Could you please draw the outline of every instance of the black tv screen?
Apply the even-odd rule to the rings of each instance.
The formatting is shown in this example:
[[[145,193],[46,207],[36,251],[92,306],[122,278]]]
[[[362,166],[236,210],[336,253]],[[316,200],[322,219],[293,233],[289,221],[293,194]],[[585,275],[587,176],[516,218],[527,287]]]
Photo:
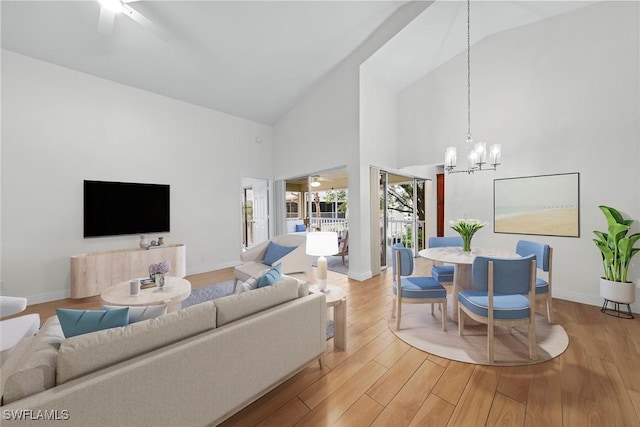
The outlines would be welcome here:
[[[95,181],[84,180],[84,237],[92,237],[136,234],[152,232],[170,232],[170,185]]]

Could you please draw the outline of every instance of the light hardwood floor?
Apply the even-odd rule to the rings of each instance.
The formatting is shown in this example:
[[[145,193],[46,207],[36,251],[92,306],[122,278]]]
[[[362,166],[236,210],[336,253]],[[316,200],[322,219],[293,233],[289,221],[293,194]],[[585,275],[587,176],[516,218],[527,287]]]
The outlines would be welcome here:
[[[224,422],[223,426],[442,426],[605,426],[640,426],[640,315],[633,320],[618,319],[600,313],[600,308],[554,299],[555,320],[564,327],[570,338],[569,348],[561,356],[550,361],[525,367],[489,367],[466,364],[440,358],[413,348],[396,338],[387,326],[391,303],[391,272],[362,282],[353,281],[340,274],[329,272],[329,282],[344,288],[348,296],[348,351],[334,350],[332,340],[327,341],[326,367],[321,371],[315,362],[276,389]],[[38,312],[43,319],[53,314],[56,307],[96,308],[100,305],[97,297],[79,301],[65,300],[30,306],[27,312]],[[188,277],[194,288],[231,279],[232,268]],[[428,274],[430,263],[423,259],[416,259],[416,274]]]

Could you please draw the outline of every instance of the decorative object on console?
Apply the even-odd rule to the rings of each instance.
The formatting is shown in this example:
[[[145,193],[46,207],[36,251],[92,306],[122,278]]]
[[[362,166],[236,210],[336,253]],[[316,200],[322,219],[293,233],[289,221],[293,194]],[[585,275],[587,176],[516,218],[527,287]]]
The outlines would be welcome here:
[[[318,267],[318,289],[324,292],[326,288],[327,272],[327,260],[325,257],[336,253],[339,251],[338,244],[338,237],[336,232],[312,232],[307,234],[306,247],[306,254],[319,257],[317,261]]]
[[[141,249],[148,249],[149,247],[149,243],[146,236],[145,235],[141,235],[139,245]]]
[[[487,156],[486,143],[482,142],[476,142],[468,156],[468,168],[460,170],[456,169],[457,163],[457,148],[452,146],[447,147],[445,154],[445,161],[444,166],[448,173],[459,173],[464,172],[470,174],[476,171],[495,171],[500,163],[501,153],[501,144],[493,144],[490,148],[489,159],[491,168],[483,168],[487,161]],[[468,124],[466,142],[469,146],[474,143],[471,135],[471,75],[470,52],[470,0],[467,0],[467,122]]]
[[[471,241],[474,234],[480,229],[487,225],[487,222],[482,222],[476,219],[459,219],[455,221],[449,221],[449,226],[454,230],[459,233],[462,238],[463,242],[463,252],[471,252]]]
[[[164,239],[161,235],[159,238],[158,236],[157,244],[159,245],[163,245],[164,243]]]
[[[601,252],[603,261],[604,275],[600,280],[600,294],[605,300],[601,310],[604,313],[626,318],[632,319],[634,318],[629,305],[635,302],[635,284],[627,280],[628,271],[631,259],[636,253],[640,252],[640,248],[634,247],[640,239],[640,233],[635,233],[627,237],[629,231],[634,220],[630,219],[625,219],[619,211],[609,206],[599,205],[600,209],[606,218],[608,226],[607,232],[599,231],[593,231],[599,239],[592,239]],[[620,304],[627,305],[627,312],[620,312]],[[609,302],[613,303],[615,308],[612,310],[607,307]]]

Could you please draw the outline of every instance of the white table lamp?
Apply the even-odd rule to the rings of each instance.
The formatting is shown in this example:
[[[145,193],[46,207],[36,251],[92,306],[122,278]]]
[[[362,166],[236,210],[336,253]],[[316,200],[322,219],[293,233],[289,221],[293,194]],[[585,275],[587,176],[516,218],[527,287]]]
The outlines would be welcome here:
[[[311,232],[307,234],[306,241],[306,254],[313,256],[318,256],[318,288],[322,291],[326,290],[327,272],[327,259],[324,257],[335,254],[339,252],[338,243],[338,237],[336,232]]]

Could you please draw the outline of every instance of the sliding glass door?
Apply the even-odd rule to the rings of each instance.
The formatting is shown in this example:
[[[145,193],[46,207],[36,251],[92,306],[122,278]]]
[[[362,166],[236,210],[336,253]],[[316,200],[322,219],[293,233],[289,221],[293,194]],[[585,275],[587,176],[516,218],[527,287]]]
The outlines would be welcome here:
[[[416,257],[419,250],[424,249],[425,224],[426,188],[424,179],[405,176],[381,170],[379,177],[380,212],[381,248],[380,264],[382,269],[391,264],[391,245],[401,242],[405,247],[412,248]]]

